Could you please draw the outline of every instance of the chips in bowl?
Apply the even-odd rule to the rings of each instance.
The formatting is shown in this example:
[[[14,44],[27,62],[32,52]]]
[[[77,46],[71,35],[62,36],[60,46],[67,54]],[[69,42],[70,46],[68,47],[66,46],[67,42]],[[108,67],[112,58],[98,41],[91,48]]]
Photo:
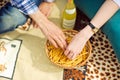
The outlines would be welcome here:
[[[46,51],[47,55],[51,62],[55,64],[56,65],[60,66],[60,67],[68,69],[82,66],[85,64],[89,57],[91,53],[91,48],[92,50],[90,42],[88,41],[82,51],[75,59],[71,60],[65,55],[63,50],[60,48],[55,48],[48,40],[46,43]],[[68,44],[69,44],[74,35],[78,33],[78,31],[72,30],[65,30],[63,31],[66,37],[66,40]]]

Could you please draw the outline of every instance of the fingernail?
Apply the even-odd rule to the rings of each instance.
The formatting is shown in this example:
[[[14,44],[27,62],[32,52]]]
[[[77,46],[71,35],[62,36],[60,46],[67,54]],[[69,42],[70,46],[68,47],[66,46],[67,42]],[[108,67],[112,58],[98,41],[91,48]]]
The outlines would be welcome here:
[[[57,47],[59,46],[55,45],[56,48],[59,48]]]

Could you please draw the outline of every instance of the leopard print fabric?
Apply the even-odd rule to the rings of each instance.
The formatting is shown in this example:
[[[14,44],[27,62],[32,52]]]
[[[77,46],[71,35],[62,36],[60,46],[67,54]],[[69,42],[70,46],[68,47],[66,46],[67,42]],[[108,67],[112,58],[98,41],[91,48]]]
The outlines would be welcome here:
[[[82,69],[74,69],[70,70],[68,69],[64,71],[64,80],[120,80],[120,62],[119,64],[115,54],[109,41],[105,35],[100,31],[98,33],[94,34],[94,36],[90,39],[93,50],[92,48],[92,54],[88,61],[87,62],[86,66],[87,64],[87,66],[85,75],[84,72],[81,70],[83,70],[86,68]],[[82,75],[81,73],[82,71]],[[73,74],[74,73],[76,74]]]
[[[92,52],[92,56],[90,58],[87,62],[87,70],[86,75],[87,73],[86,80],[120,80],[120,62],[119,64],[115,54],[109,41],[105,35],[100,31],[94,35],[91,39],[92,48],[93,48]]]
[[[63,80],[85,80],[86,68],[88,66],[85,65],[83,66],[79,67],[81,68],[73,69],[65,69],[64,72]]]
[[[1,8],[8,2],[10,1],[8,0],[0,0],[0,8]]]

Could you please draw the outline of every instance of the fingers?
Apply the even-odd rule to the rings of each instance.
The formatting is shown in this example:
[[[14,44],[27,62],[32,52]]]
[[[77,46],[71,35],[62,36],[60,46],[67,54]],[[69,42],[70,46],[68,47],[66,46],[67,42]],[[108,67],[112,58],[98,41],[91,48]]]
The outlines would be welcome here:
[[[71,51],[70,50],[67,56],[69,59],[73,59],[74,53]]]
[[[57,49],[58,47],[58,46],[56,42],[50,37],[48,37],[48,39]]]
[[[62,38],[66,40],[65,34],[61,31],[60,33],[62,37]]]
[[[58,44],[61,45],[64,47],[60,47],[64,50],[65,50],[67,46],[65,34],[61,31],[63,30],[58,30],[60,35],[58,37],[62,44]]]
[[[68,50],[68,47],[64,52],[65,55],[68,56],[70,52],[70,50]]]
[[[76,58],[76,56],[80,53],[74,52],[74,50],[73,50],[68,47],[64,52],[64,53],[68,58],[72,60]]]
[[[59,34],[60,35],[55,34],[57,35],[53,34],[52,34],[50,35],[51,39],[51,42],[54,43],[53,46],[54,44],[57,49],[58,47],[58,46],[64,50],[65,50],[66,46],[66,42],[64,38]],[[57,44],[57,48],[56,46]]]
[[[67,44],[65,40],[65,37],[64,37],[60,35],[59,37],[58,35],[60,42],[59,44],[62,49],[65,50],[67,46]],[[61,43],[61,44],[60,45],[60,43]]]
[[[66,43],[66,38],[64,34],[61,30],[59,30],[61,32],[59,33],[60,35],[58,36],[58,39],[59,39],[60,43],[58,43],[60,46],[64,50],[66,49],[67,46],[67,43]],[[60,44],[61,43],[61,44]]]
[[[70,59],[72,59],[72,58],[74,55],[71,51],[67,50],[63,53]]]

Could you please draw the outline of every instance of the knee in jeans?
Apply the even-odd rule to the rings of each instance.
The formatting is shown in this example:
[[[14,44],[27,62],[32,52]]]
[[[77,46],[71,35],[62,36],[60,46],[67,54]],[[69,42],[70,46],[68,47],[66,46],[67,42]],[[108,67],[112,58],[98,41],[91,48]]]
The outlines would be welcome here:
[[[0,19],[0,33],[1,33],[13,30],[16,26],[15,27],[15,22],[12,17],[8,16],[4,16],[6,17],[2,19]]]

